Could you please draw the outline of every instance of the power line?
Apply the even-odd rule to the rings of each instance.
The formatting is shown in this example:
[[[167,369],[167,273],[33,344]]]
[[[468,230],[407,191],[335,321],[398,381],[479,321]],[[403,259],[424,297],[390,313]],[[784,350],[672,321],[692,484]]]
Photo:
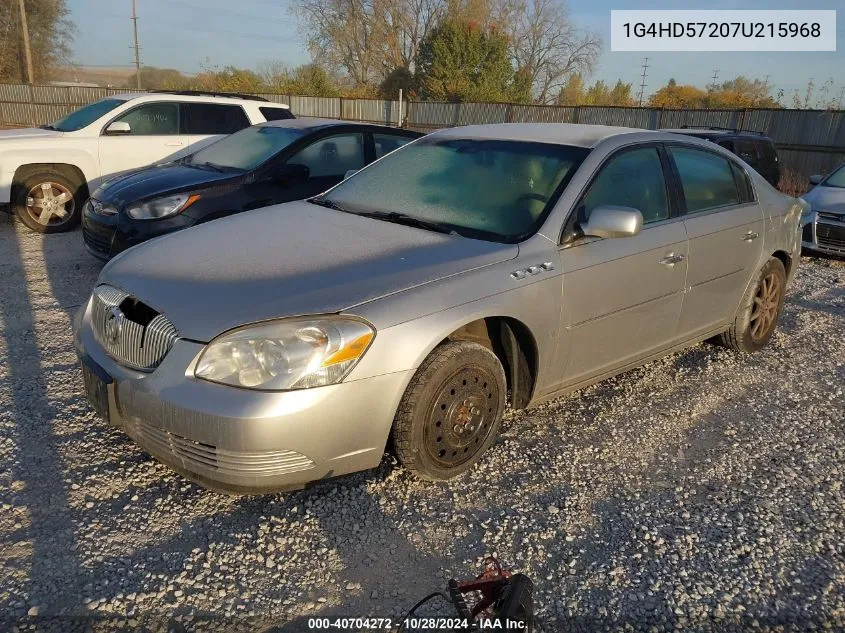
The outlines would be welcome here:
[[[639,104],[640,108],[643,104],[644,92],[646,85],[647,70],[649,67],[648,62],[650,57],[645,57],[643,64],[643,69],[641,83],[641,89],[639,95]]]

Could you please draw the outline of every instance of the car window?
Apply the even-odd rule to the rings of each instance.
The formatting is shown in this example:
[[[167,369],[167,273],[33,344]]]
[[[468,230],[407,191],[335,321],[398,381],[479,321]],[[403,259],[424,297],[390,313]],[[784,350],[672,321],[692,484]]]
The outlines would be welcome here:
[[[323,197],[352,212],[395,212],[452,227],[462,234],[494,241],[518,241],[535,232],[556,201],[558,195],[590,150],[586,148],[531,142],[433,136],[404,146],[341,183]]]
[[[248,127],[250,123],[242,107],[234,105],[203,103],[181,103],[181,121],[182,133],[192,135],[209,135],[230,134]]]
[[[670,147],[669,151],[673,158],[679,174],[688,214],[740,203],[740,198],[736,182],[728,160],[711,152],[683,147]]]
[[[768,140],[760,140],[756,142],[758,149],[758,154],[761,158],[764,161],[768,164],[777,162],[777,155],[775,147],[772,141]]]
[[[118,117],[115,121],[128,123],[130,127],[129,135],[174,135],[179,133],[179,104],[175,102],[154,102],[141,105]]]
[[[306,165],[309,169],[310,177],[322,177],[333,176],[342,177],[348,170],[359,170],[364,166],[365,160],[364,156],[363,135],[359,133],[349,133],[330,136],[320,139],[304,148],[288,159],[288,163]]]
[[[578,219],[582,222],[587,221],[594,208],[605,205],[623,206],[636,208],[641,212],[645,223],[668,219],[669,215],[665,180],[658,150],[652,147],[624,151],[611,158],[602,168],[578,207]]]
[[[845,188],[845,165],[842,165],[821,181],[820,185],[830,187]]]
[[[258,109],[267,121],[283,120],[295,118],[289,108],[263,106]]]
[[[225,137],[201,149],[189,157],[189,162],[197,165],[208,164],[220,168],[244,171],[252,170],[267,161],[303,136],[303,130],[264,124],[257,124]]]
[[[733,172],[734,178],[737,184],[741,203],[750,202],[754,200],[754,195],[752,187],[747,175],[743,169],[739,165],[732,161],[730,161],[730,166]]]
[[[383,133],[374,133],[373,137],[375,148],[375,155],[377,159],[395,150],[415,139],[409,137]]]
[[[79,130],[89,125],[110,111],[127,102],[121,99],[104,99],[78,109],[55,122],[50,127],[58,131],[65,132],[70,132]]]
[[[738,139],[736,142],[736,148],[735,153],[747,163],[752,166],[757,165],[758,159],[757,151],[754,141],[742,139]]]

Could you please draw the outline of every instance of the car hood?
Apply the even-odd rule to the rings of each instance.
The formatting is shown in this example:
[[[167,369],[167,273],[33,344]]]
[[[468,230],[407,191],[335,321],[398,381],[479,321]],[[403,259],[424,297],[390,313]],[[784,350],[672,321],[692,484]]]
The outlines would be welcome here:
[[[830,212],[841,214],[845,214],[845,188],[820,186],[817,186],[801,197],[809,203],[814,211]]]
[[[58,131],[39,128],[21,128],[19,129],[0,130],[0,142],[6,140],[15,141],[13,140],[39,139],[60,137],[64,134]]]
[[[188,190],[194,190],[226,182],[238,182],[244,177],[240,174],[225,173],[176,163],[166,163],[139,169],[106,181],[91,196],[96,199],[119,208],[134,201],[152,198]]]
[[[300,201],[253,210],[159,238],[125,251],[105,266],[98,281],[121,288],[167,316],[183,337],[204,342],[235,326],[280,317],[339,312],[375,299],[448,276],[517,257],[517,245],[493,243],[434,232],[340,212]]]

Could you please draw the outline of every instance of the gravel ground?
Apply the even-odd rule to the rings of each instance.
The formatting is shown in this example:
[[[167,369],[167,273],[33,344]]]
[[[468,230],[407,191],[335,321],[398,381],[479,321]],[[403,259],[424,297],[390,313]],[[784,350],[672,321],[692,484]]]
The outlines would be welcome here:
[[[0,534],[0,628],[109,629],[124,625],[183,629],[307,630],[309,616],[397,617],[426,593],[445,588],[447,577],[473,577],[484,554],[496,553],[505,565],[534,579],[537,615],[543,630],[796,630],[845,628],[845,341],[845,262],[803,259],[776,337],[766,351],[747,358],[705,343],[530,411],[508,416],[502,435],[480,466],[450,485],[416,482],[387,456],[376,470],[327,482],[303,492],[248,498],[226,497],[206,491],[170,472],[100,421],[83,399],[69,325],[97,276],[100,265],[83,251],[80,232],[44,237],[23,231],[0,216]],[[447,613],[445,607],[432,604],[423,613]]]

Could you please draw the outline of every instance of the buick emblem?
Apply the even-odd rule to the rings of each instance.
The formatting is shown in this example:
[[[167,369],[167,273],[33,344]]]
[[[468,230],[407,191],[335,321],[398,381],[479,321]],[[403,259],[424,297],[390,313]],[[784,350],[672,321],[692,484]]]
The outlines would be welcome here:
[[[114,306],[109,309],[105,323],[105,334],[107,341],[111,344],[115,344],[118,340],[122,332],[125,316],[118,306]]]

